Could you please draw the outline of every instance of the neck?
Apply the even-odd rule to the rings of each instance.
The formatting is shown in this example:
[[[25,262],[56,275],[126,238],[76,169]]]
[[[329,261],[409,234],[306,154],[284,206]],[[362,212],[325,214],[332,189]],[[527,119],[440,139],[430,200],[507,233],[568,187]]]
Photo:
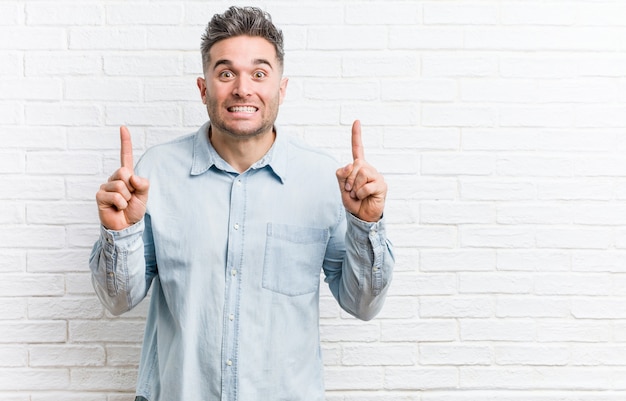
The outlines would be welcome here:
[[[243,173],[264,156],[269,150],[273,144],[275,139],[275,131],[273,130],[250,137],[237,137],[220,132],[211,126],[208,134],[212,145],[221,158],[223,159],[239,173]]]

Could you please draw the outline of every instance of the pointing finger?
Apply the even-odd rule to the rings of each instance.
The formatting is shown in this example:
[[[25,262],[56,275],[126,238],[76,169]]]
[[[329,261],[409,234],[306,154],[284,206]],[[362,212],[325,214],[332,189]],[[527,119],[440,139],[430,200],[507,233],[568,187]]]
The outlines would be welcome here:
[[[352,126],[352,150],[353,160],[364,159],[364,150],[361,135],[361,125],[359,120],[355,120]]]
[[[126,126],[121,126],[120,131],[121,149],[120,153],[121,167],[125,167],[133,171],[133,152],[132,148],[131,135],[129,131]]]

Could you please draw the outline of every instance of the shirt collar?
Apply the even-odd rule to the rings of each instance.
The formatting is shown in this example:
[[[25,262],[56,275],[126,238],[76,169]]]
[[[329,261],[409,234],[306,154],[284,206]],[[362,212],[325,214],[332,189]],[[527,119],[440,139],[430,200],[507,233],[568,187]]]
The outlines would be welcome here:
[[[206,172],[213,166],[221,170],[228,171],[233,170],[219,155],[213,147],[209,139],[208,131],[210,126],[210,122],[205,122],[195,134],[193,149],[193,157],[190,175],[200,175]],[[276,136],[274,143],[268,152],[258,161],[251,166],[250,169],[259,169],[268,166],[282,183],[285,182],[287,174],[288,150],[287,141],[289,140],[284,135],[279,133],[275,126]]]

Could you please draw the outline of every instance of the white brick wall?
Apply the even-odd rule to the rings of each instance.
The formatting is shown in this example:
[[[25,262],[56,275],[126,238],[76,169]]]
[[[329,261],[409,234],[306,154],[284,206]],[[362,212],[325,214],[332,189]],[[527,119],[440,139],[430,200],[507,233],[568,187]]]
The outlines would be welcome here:
[[[298,0],[250,1],[270,11],[286,36],[286,74],[292,79],[279,119],[284,128],[347,161],[349,157],[349,125],[354,118],[362,119],[368,158],[385,174],[390,186],[387,215],[397,254],[396,274],[384,311],[372,322],[357,322],[339,309],[327,290],[323,290],[321,326],[329,401],[622,401],[626,399],[626,6],[622,0],[429,0]],[[95,297],[89,280],[87,257],[98,232],[94,193],[118,163],[118,124],[130,125],[138,155],[150,145],[193,131],[206,117],[194,84],[201,71],[198,39],[209,17],[231,4],[225,1],[41,1],[7,0],[0,2],[0,399],[4,401],[130,401],[132,396],[147,304],[117,319],[104,311]]]

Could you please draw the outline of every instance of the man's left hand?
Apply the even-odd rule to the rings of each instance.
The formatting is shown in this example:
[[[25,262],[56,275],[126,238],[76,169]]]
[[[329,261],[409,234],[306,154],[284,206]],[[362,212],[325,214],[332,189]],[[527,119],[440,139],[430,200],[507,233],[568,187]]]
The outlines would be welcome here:
[[[379,221],[383,214],[384,207],[387,190],[387,186],[382,175],[372,166],[365,160],[361,134],[361,125],[359,119],[352,124],[352,148],[353,162],[337,170],[336,174],[339,185],[344,206],[348,211],[363,221],[374,222]]]

